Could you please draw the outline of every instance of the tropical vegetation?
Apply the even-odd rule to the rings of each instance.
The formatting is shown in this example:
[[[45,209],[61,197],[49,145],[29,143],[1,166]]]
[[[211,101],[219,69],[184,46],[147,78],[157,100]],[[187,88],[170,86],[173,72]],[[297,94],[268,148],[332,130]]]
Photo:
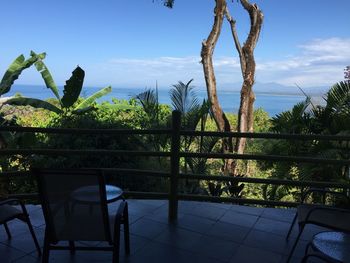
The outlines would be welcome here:
[[[171,105],[159,104],[157,89],[148,89],[128,100],[121,100],[114,98],[109,102],[96,103],[95,100],[110,91],[110,87],[103,89],[86,99],[80,97],[85,73],[80,67],[76,68],[64,87],[61,97],[51,75],[43,61],[46,55],[32,52],[29,60],[20,55],[10,66],[0,83],[1,94],[6,94],[24,69],[35,65],[47,86],[53,93],[54,98],[43,100],[18,96],[4,99],[1,109],[1,119],[2,125],[58,128],[143,129],[170,128],[171,110],[179,110],[182,115],[181,128],[185,130],[216,130],[216,125],[209,100],[199,101],[191,80],[174,84],[169,93]],[[325,96],[325,106],[314,105],[309,97],[289,111],[283,112],[272,118],[262,109],[257,109],[254,114],[254,131],[259,132],[290,133],[295,134],[318,134],[333,135],[350,134],[350,85],[348,81],[343,81],[334,85]],[[70,149],[89,150],[93,149],[124,150],[143,150],[168,151],[170,147],[170,137],[165,135],[122,135],[100,134],[96,135],[75,133],[70,135],[56,134],[0,132],[1,148]],[[0,165],[2,171],[28,170],[32,166],[49,167],[72,167],[137,168],[168,172],[170,168],[168,158],[115,156],[107,155],[94,156],[90,155],[77,155],[54,157],[39,155],[19,155],[1,156]],[[291,162],[243,161],[239,163],[241,174],[259,178],[273,178],[299,180],[332,181],[347,181],[348,166],[303,164]],[[294,187],[245,184],[224,184],[209,180],[201,181],[188,179],[180,182],[180,192],[218,196],[230,196],[272,200],[291,201],[300,200],[300,190]],[[251,139],[247,141],[246,152],[251,153],[319,157],[337,159],[349,159],[349,144],[339,141],[304,140],[300,141]],[[130,176],[122,177],[115,174],[109,178],[127,189],[139,191],[167,191],[168,187],[167,179]],[[224,175],[223,161],[206,158],[182,158],[180,165],[181,172],[194,174]],[[181,138],[181,150],[193,152],[222,152],[222,139],[206,136],[198,137],[189,136]],[[27,178],[2,179],[0,194],[36,191],[34,179]],[[233,114],[227,114],[230,123],[237,124],[238,116]]]

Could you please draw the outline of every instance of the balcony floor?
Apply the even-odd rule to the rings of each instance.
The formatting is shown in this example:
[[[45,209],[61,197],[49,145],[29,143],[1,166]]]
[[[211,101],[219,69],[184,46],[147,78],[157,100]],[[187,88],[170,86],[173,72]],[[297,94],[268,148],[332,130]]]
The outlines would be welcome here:
[[[167,201],[159,200],[128,200],[129,205],[130,221],[131,255],[127,257],[124,254],[124,243],[121,239],[121,251],[120,262],[134,263],[139,262],[170,262],[182,263],[187,262],[201,262],[205,263],[234,262],[241,263],[262,262],[281,263],[285,261],[292,244],[297,233],[297,226],[295,226],[289,243],[285,238],[295,212],[294,209],[257,208],[253,207],[233,205],[183,201],[179,202],[179,216],[176,224],[169,224],[167,220],[168,205]],[[9,262],[24,263],[40,262],[35,250],[34,244],[26,225],[20,221],[14,220],[8,224],[13,237],[8,241],[4,228],[0,226],[0,262],[5,263]],[[50,251],[50,262],[111,262],[112,256],[111,252],[103,252],[77,251],[73,257],[68,251]],[[27,205],[30,217],[39,241],[42,246],[45,226],[41,206]],[[292,262],[300,262],[303,255],[305,246],[313,234],[323,229],[312,226],[307,226],[295,252]]]

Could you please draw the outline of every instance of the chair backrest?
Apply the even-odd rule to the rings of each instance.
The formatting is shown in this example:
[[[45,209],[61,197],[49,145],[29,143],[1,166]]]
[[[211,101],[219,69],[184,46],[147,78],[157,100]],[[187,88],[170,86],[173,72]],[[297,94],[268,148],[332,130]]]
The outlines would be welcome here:
[[[103,172],[96,170],[81,169],[77,170],[67,169],[68,170],[34,169],[31,172],[37,177],[40,198],[46,223],[48,239],[53,243],[62,240],[68,240],[73,241],[77,240],[90,241],[112,241],[110,227],[106,197],[105,181]]]

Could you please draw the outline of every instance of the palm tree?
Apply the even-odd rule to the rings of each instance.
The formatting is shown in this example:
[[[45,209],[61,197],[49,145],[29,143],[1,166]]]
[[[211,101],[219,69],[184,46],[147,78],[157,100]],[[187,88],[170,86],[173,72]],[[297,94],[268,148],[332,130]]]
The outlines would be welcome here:
[[[279,133],[308,134],[320,134],[329,135],[350,134],[350,84],[345,81],[338,83],[331,87],[324,98],[326,106],[312,106],[309,97],[303,102],[296,104],[291,111],[282,112],[272,119],[272,131]],[[270,152],[286,155],[303,156],[307,155],[322,158],[329,158],[350,159],[350,147],[348,144],[341,142],[312,140],[314,141],[294,141],[278,141],[266,147],[267,153]],[[292,163],[285,163],[274,165],[274,171],[272,176],[281,179],[316,180],[320,181],[341,180],[346,180],[346,174],[349,167],[330,165],[323,165]],[[264,189],[265,197],[269,199],[280,199],[289,194],[292,188],[284,186],[269,186]]]

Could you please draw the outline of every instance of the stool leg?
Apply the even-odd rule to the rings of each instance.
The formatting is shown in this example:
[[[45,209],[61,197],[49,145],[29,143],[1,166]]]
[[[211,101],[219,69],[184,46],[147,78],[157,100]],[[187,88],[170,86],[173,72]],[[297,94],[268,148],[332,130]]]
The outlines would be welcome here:
[[[13,238],[12,237],[9,229],[7,223],[4,223],[5,230],[7,234],[8,238],[9,239]]]
[[[130,244],[129,227],[129,220],[128,209],[128,205],[126,201],[125,203],[124,213],[123,216],[124,232],[125,250],[126,254],[129,255],[130,253]]]

